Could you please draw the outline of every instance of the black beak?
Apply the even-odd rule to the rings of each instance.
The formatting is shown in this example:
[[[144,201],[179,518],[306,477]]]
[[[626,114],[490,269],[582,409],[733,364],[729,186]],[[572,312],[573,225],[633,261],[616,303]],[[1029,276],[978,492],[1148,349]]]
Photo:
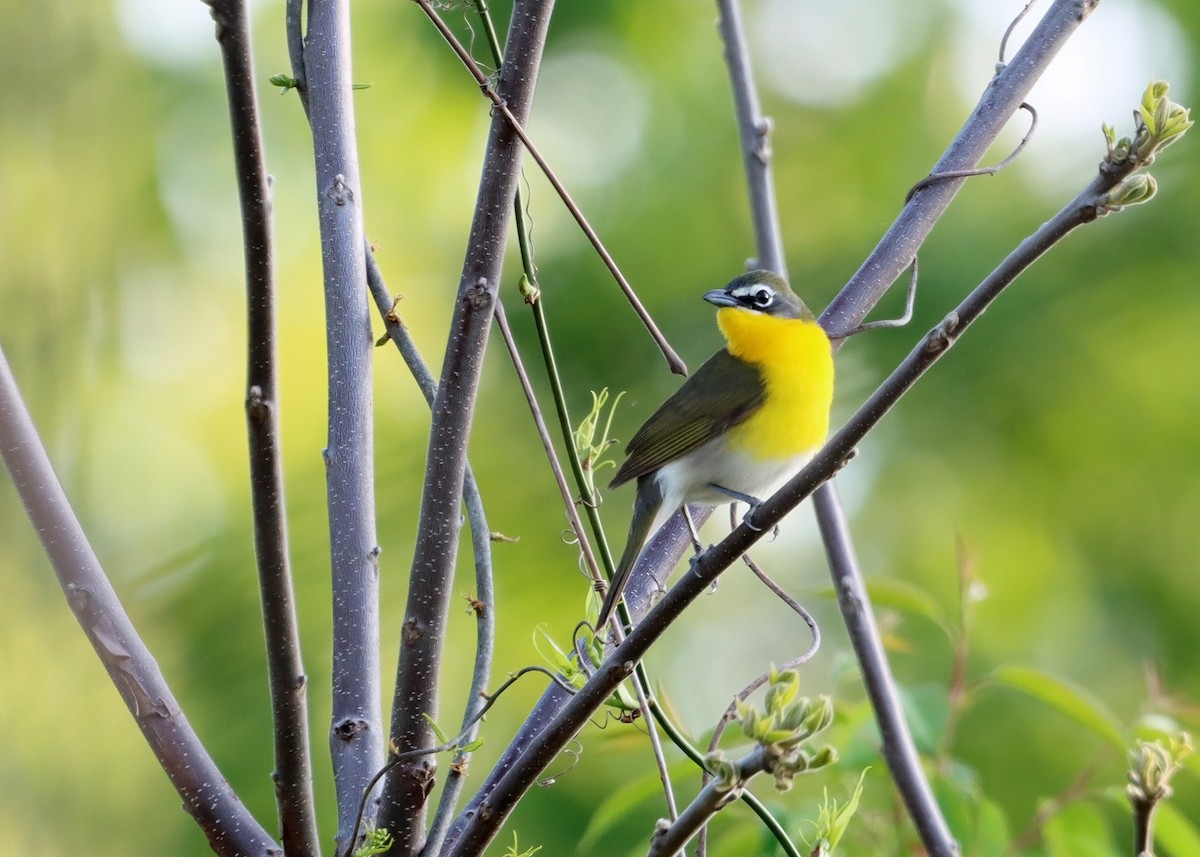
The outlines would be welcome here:
[[[740,305],[737,300],[732,297],[723,289],[716,289],[708,292],[703,295],[704,300],[718,307],[734,307]]]

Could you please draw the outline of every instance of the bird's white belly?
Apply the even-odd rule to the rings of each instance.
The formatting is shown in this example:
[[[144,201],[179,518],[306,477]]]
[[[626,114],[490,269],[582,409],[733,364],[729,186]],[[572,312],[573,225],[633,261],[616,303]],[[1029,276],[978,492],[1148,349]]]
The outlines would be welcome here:
[[[672,511],[683,503],[700,503],[710,505],[719,505],[732,502],[734,498],[716,489],[714,484],[761,501],[769,496],[788,479],[800,470],[812,457],[811,452],[781,459],[760,459],[739,450],[732,450],[719,438],[661,467],[656,478],[662,491],[664,512]]]

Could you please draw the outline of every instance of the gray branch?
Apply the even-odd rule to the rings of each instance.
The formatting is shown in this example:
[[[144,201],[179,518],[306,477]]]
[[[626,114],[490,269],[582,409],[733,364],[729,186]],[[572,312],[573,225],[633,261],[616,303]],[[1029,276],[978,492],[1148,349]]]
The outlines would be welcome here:
[[[275,748],[274,781],[282,842],[289,857],[316,857],[320,852],[313,795],[306,690],[288,548],[281,445],[278,426],[277,361],[273,236],[271,230],[271,191],[265,161],[253,69],[252,40],[245,0],[211,0],[210,4],[223,59],[242,217],[247,291],[248,366],[246,403],[254,532],[267,656]]]
[[[1013,58],[993,78],[967,121],[932,169],[933,175],[975,167],[1066,41],[1098,4],[1100,0],[1056,0]],[[908,200],[899,216],[853,276],[822,314],[820,321],[832,333],[849,331],[861,322],[910,264],[917,251],[967,179],[958,178],[934,182],[923,187]]]
[[[153,752],[179,794],[185,809],[202,828],[213,850],[224,857],[279,857],[281,849],[240,801],[202,745],[166,683],[154,659],[130,621],[72,509],[31,420],[4,355],[0,349],[0,453],[58,579],[72,611]]]
[[[468,461],[464,472],[463,493],[475,562],[477,639],[475,660],[463,718],[463,743],[470,743],[477,737],[479,717],[487,704],[485,696],[490,680],[495,648],[495,615],[496,611],[490,531],[479,488]],[[388,333],[430,407],[435,403],[437,382],[396,311],[395,302],[386,285],[372,252],[368,249],[366,258],[369,287],[377,308],[386,326]],[[453,813],[465,784],[465,765],[453,766],[446,779],[426,846],[426,853],[437,853],[453,819]]]
[[[362,201],[352,97],[349,0],[311,0],[304,49],[304,78],[313,136],[325,295],[328,366],[328,444],[324,452],[330,531],[333,599],[333,706],[330,739],[338,806],[337,843],[341,851],[353,827],[364,788],[383,764],[384,752],[379,675],[379,553],[375,529],[372,387],[373,345],[367,299]]]
[[[522,148],[510,123],[497,112],[492,120],[481,181],[436,398],[407,607],[403,626],[390,736],[400,753],[435,746],[436,740],[425,716],[437,717],[438,677],[456,559],[468,438],[501,271],[510,214],[519,176]],[[548,0],[520,0],[514,7],[498,90],[517,121],[527,120],[553,3]],[[395,837],[394,854],[416,854],[423,848],[426,804],[436,765],[432,755],[422,755],[397,765],[386,777],[378,823]]]

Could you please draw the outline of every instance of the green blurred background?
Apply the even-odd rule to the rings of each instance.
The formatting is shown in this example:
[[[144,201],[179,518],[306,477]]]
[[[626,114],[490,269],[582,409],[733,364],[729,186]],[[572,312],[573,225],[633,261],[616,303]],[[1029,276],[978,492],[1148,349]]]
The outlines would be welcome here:
[[[1022,278],[872,435],[840,480],[864,566],[879,590],[893,661],[930,748],[953,716],[956,733],[941,755],[939,787],[970,853],[994,853],[969,828],[987,822],[1014,835],[1087,769],[1086,797],[1123,785],[1120,754],[1061,710],[986,679],[1000,664],[1024,664],[1082,688],[1129,727],[1151,710],[1196,729],[1199,691],[1200,430],[1200,156],[1195,131],[1153,167],[1161,189],[1153,203],[1101,221],[1072,236]],[[0,341],[95,548],[190,718],[249,808],[274,831],[268,706],[247,500],[240,232],[220,63],[205,8],[197,0],[7,3],[0,40]],[[735,129],[712,3],[558,3],[531,130],[667,334],[693,367],[719,344],[710,309],[697,296],[734,276],[753,252]],[[766,111],[773,117],[778,192],[793,285],[818,310],[833,296],[898,212],[907,188],[926,173],[991,77],[999,36],[1021,2],[878,0],[847,4],[769,0],[745,9]],[[0,854],[208,854],[71,616],[7,477],[0,498]],[[1192,0],[1104,0],[1032,96],[1042,120],[1032,146],[1008,172],[970,182],[924,248],[916,319],[908,328],[854,339],[841,351],[835,421],[847,415],[923,333],[1016,244],[1089,180],[1102,153],[1101,121],[1130,133],[1130,112],[1150,78],[1167,78],[1183,104],[1195,99],[1200,9]],[[354,9],[356,106],[368,229],[408,327],[436,367],[464,249],[488,117],[487,104],[414,4],[363,0]],[[323,306],[309,134],[294,94],[281,98],[265,79],[287,69],[280,1],[254,3],[259,78],[276,209],[284,446],[324,841],[334,832],[327,744],[330,616],[323,466],[325,396]],[[535,625],[563,643],[581,614],[586,589],[511,366],[493,339],[471,451],[494,529],[520,541],[496,545],[500,643],[497,676],[538,660]],[[623,439],[677,383],[544,181],[529,169],[530,205],[546,307],[577,420],[598,388],[626,390],[614,431]],[[899,853],[908,836],[892,829],[893,801],[879,763],[807,506],[758,558],[819,616],[826,645],[804,674],[806,693],[833,693],[843,714],[835,734],[846,761],[829,776],[772,801],[795,830],[825,786],[842,799],[864,765],[872,764],[855,853]],[[699,735],[752,675],[808,645],[803,626],[736,570],[671,633],[650,663],[682,723]],[[612,722],[584,734],[581,758],[554,765],[555,786],[533,791],[512,821],[523,845],[574,854],[580,830],[597,824],[579,853],[639,853],[662,804],[624,784],[653,776],[644,738]],[[394,667],[426,445],[427,410],[395,352],[380,348],[376,363],[378,528],[382,554],[384,698]],[[1058,816],[1030,854],[1127,854],[1124,807],[1102,796]],[[946,702],[958,601],[959,539],[979,577],[967,665],[973,691],[958,709]],[[453,612],[442,723],[458,721],[475,636],[466,608]],[[541,689],[525,682],[493,710],[472,773],[481,776]],[[715,854],[771,853],[746,813],[735,806],[716,827]],[[540,363],[512,274],[503,291],[528,364]],[[630,496],[618,491],[603,510],[614,543],[622,540]],[[1176,809],[1200,815],[1195,769],[1179,776]],[[629,799],[617,825],[596,822],[598,805]],[[1020,119],[990,158],[997,161],[1024,131]],[[467,562],[455,591],[475,591]],[[462,7],[447,17],[467,37]]]

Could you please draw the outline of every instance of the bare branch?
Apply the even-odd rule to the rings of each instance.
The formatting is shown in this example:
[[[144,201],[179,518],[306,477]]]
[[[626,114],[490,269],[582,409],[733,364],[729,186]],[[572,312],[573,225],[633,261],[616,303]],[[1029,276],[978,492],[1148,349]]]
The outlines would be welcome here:
[[[476,578],[475,609],[477,632],[476,655],[462,723],[463,737],[459,744],[471,743],[477,735],[479,718],[489,704],[485,699],[487,687],[490,681],[495,649],[495,616],[496,612],[490,532],[478,484],[468,463],[464,469],[463,500],[470,526]],[[432,407],[436,397],[437,383],[396,311],[396,303],[385,283],[369,245],[366,258],[369,287],[390,338],[400,353],[428,404]],[[430,831],[427,847],[430,854],[438,851],[451,823],[455,806],[465,783],[463,772],[466,754],[463,759],[456,758],[447,777]]]
[[[958,857],[958,848],[922,769],[920,757],[904,717],[903,711],[851,541],[847,524],[834,486],[830,482],[814,495],[818,521],[842,615],[859,664],[880,732],[883,754],[900,795],[927,852],[933,857]]]
[[[367,297],[362,202],[352,97],[349,0],[310,0],[304,55],[304,68],[315,155],[318,209],[324,273],[328,363],[328,444],[325,453],[333,587],[333,706],[330,739],[337,795],[339,851],[346,846],[363,790],[383,761],[384,750],[379,679],[378,550],[375,529],[373,448],[372,343]]]
[[[932,169],[931,174],[941,174],[975,167],[1067,39],[1096,7],[1100,0],[1056,0],[1010,62],[1001,69],[989,84],[969,119]],[[908,265],[936,222],[948,207],[967,178],[957,178],[925,186],[908,201],[900,215],[839,294],[821,316],[822,325],[834,333],[852,329],[861,322]]]
[[[787,279],[787,264],[784,253],[771,165],[770,120],[762,114],[751,68],[749,48],[747,44],[738,0],[717,0],[720,29],[733,92],[735,111],[746,175],[752,221],[758,257],[756,267],[774,271]]]
[[[282,843],[289,857],[313,857],[320,853],[313,792],[305,675],[301,653],[289,556],[277,398],[277,342],[274,303],[274,251],[271,227],[271,190],[266,168],[254,78],[251,34],[247,9],[244,0],[211,0],[210,4],[224,63],[242,218],[247,289],[248,327],[247,417],[250,454],[250,476],[256,552],[267,655],[275,750],[274,779]]]
[[[492,120],[482,177],[435,404],[408,602],[403,628],[390,735],[400,753],[434,746],[434,736],[424,716],[437,717],[437,675],[444,641],[457,548],[467,443],[498,288],[508,228],[508,218],[518,182],[522,149],[510,123],[498,113]],[[506,60],[500,74],[499,90],[512,113],[520,120],[527,119],[553,2],[516,2],[511,19]],[[395,838],[394,853],[411,854],[421,851],[426,800],[435,765],[434,758],[426,753],[397,766],[386,778],[378,826],[387,828]]]
[[[553,187],[613,277],[660,350],[673,373],[687,375],[686,365],[667,341],[580,209],[526,132],[523,120],[514,115],[507,100],[492,86],[466,50],[445,24],[429,0],[416,0],[480,86],[481,90],[492,102],[496,111],[503,115]]]
[[[4,353],[0,349],[0,453],[53,568],[72,611],[153,752],[179,794],[185,808],[203,830],[213,850],[224,857],[277,857],[283,852],[241,802],[202,745],[166,683],[154,659],[130,621],[71,508],[23,402]]]

